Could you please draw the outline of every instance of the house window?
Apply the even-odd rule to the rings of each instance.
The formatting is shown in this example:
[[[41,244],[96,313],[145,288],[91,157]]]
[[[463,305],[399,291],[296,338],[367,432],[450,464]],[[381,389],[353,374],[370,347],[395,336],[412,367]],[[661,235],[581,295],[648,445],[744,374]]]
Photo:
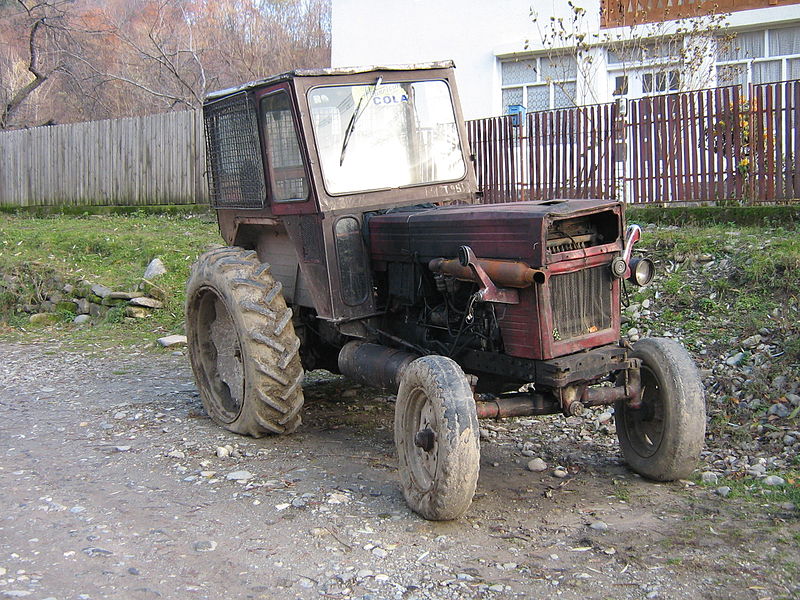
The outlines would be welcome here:
[[[616,76],[613,94],[615,96],[624,96],[628,94],[629,90],[629,80],[627,75],[623,75],[621,76]]]
[[[502,82],[502,96],[503,106],[524,105],[528,112],[575,106],[577,90],[577,62],[574,56],[543,56],[526,59],[501,62]]]
[[[606,49],[607,66],[612,96],[636,98],[644,96],[669,93],[679,91],[681,86],[680,66],[683,39],[672,39],[667,42],[651,43],[634,42],[614,44]]]
[[[653,73],[643,73],[641,77],[642,83],[642,90],[643,94],[661,94],[671,92],[679,91],[680,87],[680,73],[676,70],[672,70]]]
[[[766,83],[794,79],[800,77],[800,26],[745,32],[741,32],[730,38],[719,38],[717,44],[717,79],[719,85],[742,85]]]
[[[610,68],[619,68],[635,66],[650,62],[661,63],[677,60],[680,56],[680,49],[683,43],[674,41],[670,43],[642,43],[636,42],[628,44],[616,45],[607,50],[607,61]]]

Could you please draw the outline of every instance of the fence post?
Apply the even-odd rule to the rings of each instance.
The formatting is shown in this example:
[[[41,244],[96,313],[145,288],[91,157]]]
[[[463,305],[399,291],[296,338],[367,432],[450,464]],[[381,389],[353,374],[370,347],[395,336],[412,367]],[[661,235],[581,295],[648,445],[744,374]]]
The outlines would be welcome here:
[[[618,98],[615,102],[612,108],[614,157],[614,188],[612,197],[617,200],[627,204],[628,195],[627,190],[627,170],[628,160],[627,137],[628,128],[627,125],[627,103],[623,98]]]

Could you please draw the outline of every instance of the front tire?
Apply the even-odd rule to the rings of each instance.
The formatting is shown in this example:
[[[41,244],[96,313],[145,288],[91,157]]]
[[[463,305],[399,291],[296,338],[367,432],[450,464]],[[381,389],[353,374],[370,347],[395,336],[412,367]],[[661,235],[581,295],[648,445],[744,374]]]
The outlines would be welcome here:
[[[292,327],[292,311],[286,305],[281,293],[281,284],[269,274],[269,265],[259,261],[255,252],[233,247],[214,249],[202,255],[194,265],[187,287],[186,322],[189,357],[204,407],[213,420],[230,431],[258,437],[268,434],[292,433],[301,423],[300,411],[303,404],[302,380],[303,372],[298,351],[300,343]]]
[[[661,338],[647,338],[635,343],[631,356],[642,360],[641,371],[642,399],[641,408],[633,409],[624,401],[618,402],[615,407],[617,432],[623,455],[631,468],[638,473],[653,480],[669,481],[687,477],[694,469],[703,446],[705,431],[705,408],[704,391],[700,375],[688,352],[677,341]]]
[[[478,422],[475,404],[470,386],[461,368],[451,359],[439,356],[427,356],[414,360],[404,372],[399,388],[395,413],[395,441],[398,453],[400,481],[405,498],[410,508],[430,521],[456,519],[465,513],[472,501],[478,480],[480,455]]]

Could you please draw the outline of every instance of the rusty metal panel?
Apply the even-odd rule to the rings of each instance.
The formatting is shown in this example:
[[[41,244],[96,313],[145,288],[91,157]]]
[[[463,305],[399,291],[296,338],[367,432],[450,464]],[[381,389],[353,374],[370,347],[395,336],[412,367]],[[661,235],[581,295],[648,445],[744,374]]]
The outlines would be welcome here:
[[[607,0],[601,4],[601,27],[609,27],[634,26],[649,23],[657,23],[670,20],[717,15],[722,15],[726,13],[761,8],[799,4],[800,0],[703,0],[690,2],[683,0],[670,1],[658,0]]]

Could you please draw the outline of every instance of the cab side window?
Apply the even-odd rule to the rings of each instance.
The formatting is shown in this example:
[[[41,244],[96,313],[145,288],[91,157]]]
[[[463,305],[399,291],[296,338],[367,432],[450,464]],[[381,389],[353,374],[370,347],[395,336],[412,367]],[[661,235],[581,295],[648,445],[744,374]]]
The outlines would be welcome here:
[[[261,103],[262,117],[267,148],[269,168],[272,184],[272,199],[276,202],[301,202],[308,199],[309,188],[299,141],[295,127],[288,93],[279,91],[264,98]]]

